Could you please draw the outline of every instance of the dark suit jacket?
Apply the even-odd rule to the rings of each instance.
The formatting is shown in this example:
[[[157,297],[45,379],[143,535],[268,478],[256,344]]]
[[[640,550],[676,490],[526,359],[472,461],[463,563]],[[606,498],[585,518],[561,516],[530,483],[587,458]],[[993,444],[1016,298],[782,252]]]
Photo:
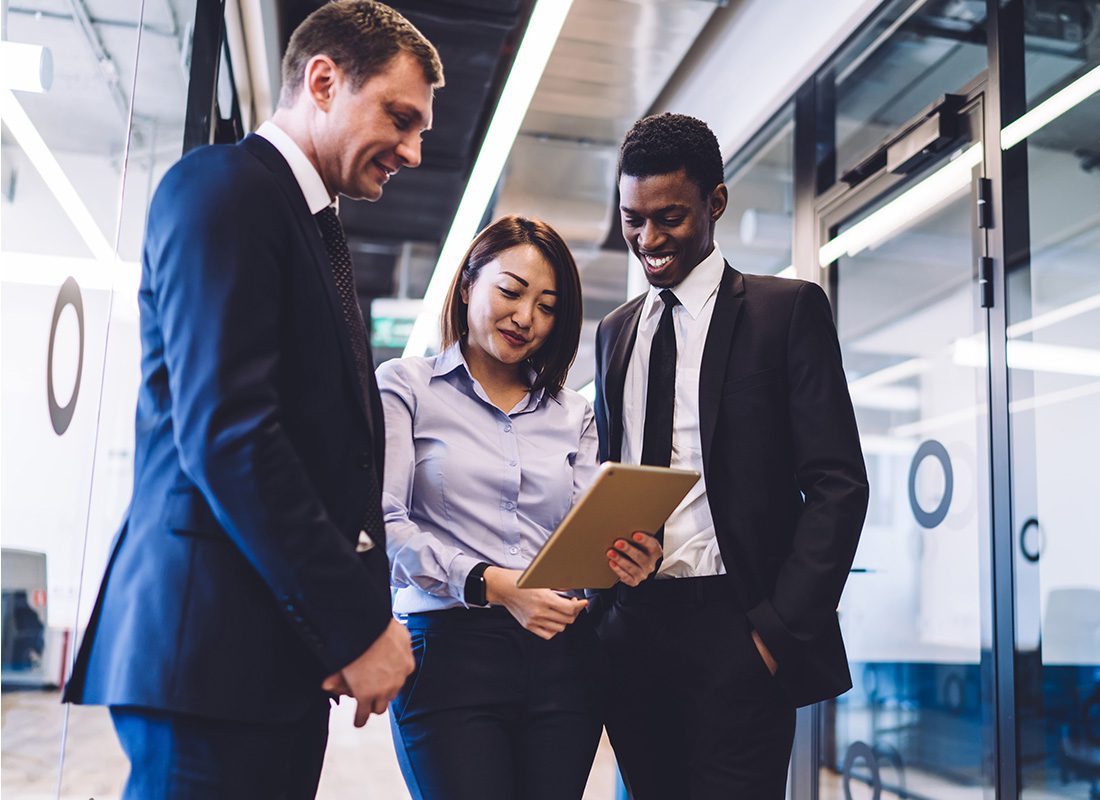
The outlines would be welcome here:
[[[370,468],[381,478],[384,437],[377,389],[365,403],[321,235],[286,161],[268,141],[252,135],[237,145],[204,147],[186,156],[164,176],[149,210],[139,295],[143,372],[137,406],[133,499],[113,550],[64,699],[76,703],[140,706],[224,719],[265,721],[297,718],[321,698],[320,681],[361,655],[392,619],[385,542],[360,555],[354,547],[368,506],[381,498],[368,490]]]
[[[795,704],[805,705],[838,695],[852,686],[836,610],[855,552],[869,499],[866,473],[829,303],[819,286],[801,281],[743,275],[726,265],[701,359],[699,410],[706,490],[723,562],[738,590],[739,612],[745,613],[781,666],[777,676]],[[597,333],[596,415],[603,461],[621,459],[624,381],[645,295],[625,303],[602,321]]]

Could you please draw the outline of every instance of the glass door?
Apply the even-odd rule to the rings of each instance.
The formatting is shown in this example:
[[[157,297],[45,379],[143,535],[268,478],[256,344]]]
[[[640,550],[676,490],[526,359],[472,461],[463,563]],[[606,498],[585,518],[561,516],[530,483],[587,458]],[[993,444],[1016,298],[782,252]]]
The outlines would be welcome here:
[[[903,137],[869,160],[871,177],[825,195],[819,208],[822,235],[821,260],[833,302],[842,350],[868,470],[871,494],[868,518],[839,610],[854,683],[853,690],[816,710],[819,798],[978,798],[992,795],[995,736],[991,647],[989,382],[987,313],[982,304],[981,266],[985,243],[980,216],[983,169],[980,94],[938,112],[952,119],[928,123],[950,133],[922,151]]]

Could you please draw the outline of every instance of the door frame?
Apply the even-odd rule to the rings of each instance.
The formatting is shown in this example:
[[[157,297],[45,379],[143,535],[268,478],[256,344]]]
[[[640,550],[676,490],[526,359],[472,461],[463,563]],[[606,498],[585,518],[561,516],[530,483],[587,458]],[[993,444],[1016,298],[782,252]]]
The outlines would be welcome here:
[[[973,115],[984,157],[972,174],[971,197],[978,198],[978,178],[986,179],[983,198],[989,206],[988,226],[979,227],[977,203],[972,204],[974,302],[980,303],[977,287],[979,258],[986,257],[992,289],[992,304],[984,309],[987,352],[989,531],[980,543],[981,598],[988,607],[982,614],[981,673],[993,682],[982,694],[991,701],[993,767],[990,776],[996,798],[1018,798],[1020,789],[1016,713],[1016,615],[1014,543],[1011,504],[1011,454],[1005,297],[1006,271],[1027,266],[1029,260],[1026,147],[1002,153],[1000,142],[1001,122],[1014,98],[1023,97],[1023,9],[1017,1],[1004,8],[990,0],[989,37],[990,67],[961,89],[960,114]],[[835,170],[835,102],[831,72],[825,70],[808,80],[795,95],[795,220],[794,257],[796,265],[814,264],[813,270],[800,269],[800,277],[811,277],[825,289],[836,312],[838,270],[835,264],[818,267],[818,251],[842,221],[913,180],[913,176],[890,175],[884,168],[852,186],[831,182]],[[827,708],[821,704],[800,710],[792,758],[790,796],[796,800],[818,800],[819,775]],[[1000,65],[1015,57],[1008,76]],[[1005,172],[1014,176],[1012,187],[1006,187]]]

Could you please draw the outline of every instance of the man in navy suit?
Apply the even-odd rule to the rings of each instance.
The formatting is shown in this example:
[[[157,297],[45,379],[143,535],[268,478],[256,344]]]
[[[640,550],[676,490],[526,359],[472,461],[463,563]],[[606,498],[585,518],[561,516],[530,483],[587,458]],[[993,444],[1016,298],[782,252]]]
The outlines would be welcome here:
[[[338,0],[314,12],[293,34],[283,65],[283,92],[274,118],[237,145],[203,147],[186,156],[165,175],[149,210],[139,296],[143,375],[137,404],[134,497],[112,553],[64,699],[77,703],[108,705],[131,768],[126,798],[313,798],[326,745],[330,694],[351,694],[357,701],[356,725],[384,710],[413,668],[408,635],[392,618],[380,492],[383,464],[383,419],[364,322],[356,299],[349,252],[333,204],[337,194],[376,201],[394,172],[420,164],[420,136],[431,124],[434,89],[444,81],[435,48],[398,13],[368,0]]]

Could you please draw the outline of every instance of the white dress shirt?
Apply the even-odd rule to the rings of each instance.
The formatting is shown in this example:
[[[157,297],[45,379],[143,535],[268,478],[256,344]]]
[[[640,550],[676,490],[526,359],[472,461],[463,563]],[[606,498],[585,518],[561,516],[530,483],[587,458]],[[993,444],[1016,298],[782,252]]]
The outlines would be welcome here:
[[[677,357],[671,467],[704,472],[699,414],[699,383],[702,354],[725,264],[719,246],[715,244],[711,254],[698,264],[680,284],[670,288],[681,303],[673,309]],[[664,534],[664,559],[657,578],[674,578],[726,574],[719,549],[703,476],[666,522]],[[636,341],[627,369],[624,389],[622,462],[637,464],[641,459],[651,345],[665,304],[660,298],[661,288],[651,286],[642,306]]]
[[[334,202],[316,169],[293,139],[276,124],[268,119],[254,133],[265,139],[275,147],[287,162],[300,187],[311,214],[315,215]]]

